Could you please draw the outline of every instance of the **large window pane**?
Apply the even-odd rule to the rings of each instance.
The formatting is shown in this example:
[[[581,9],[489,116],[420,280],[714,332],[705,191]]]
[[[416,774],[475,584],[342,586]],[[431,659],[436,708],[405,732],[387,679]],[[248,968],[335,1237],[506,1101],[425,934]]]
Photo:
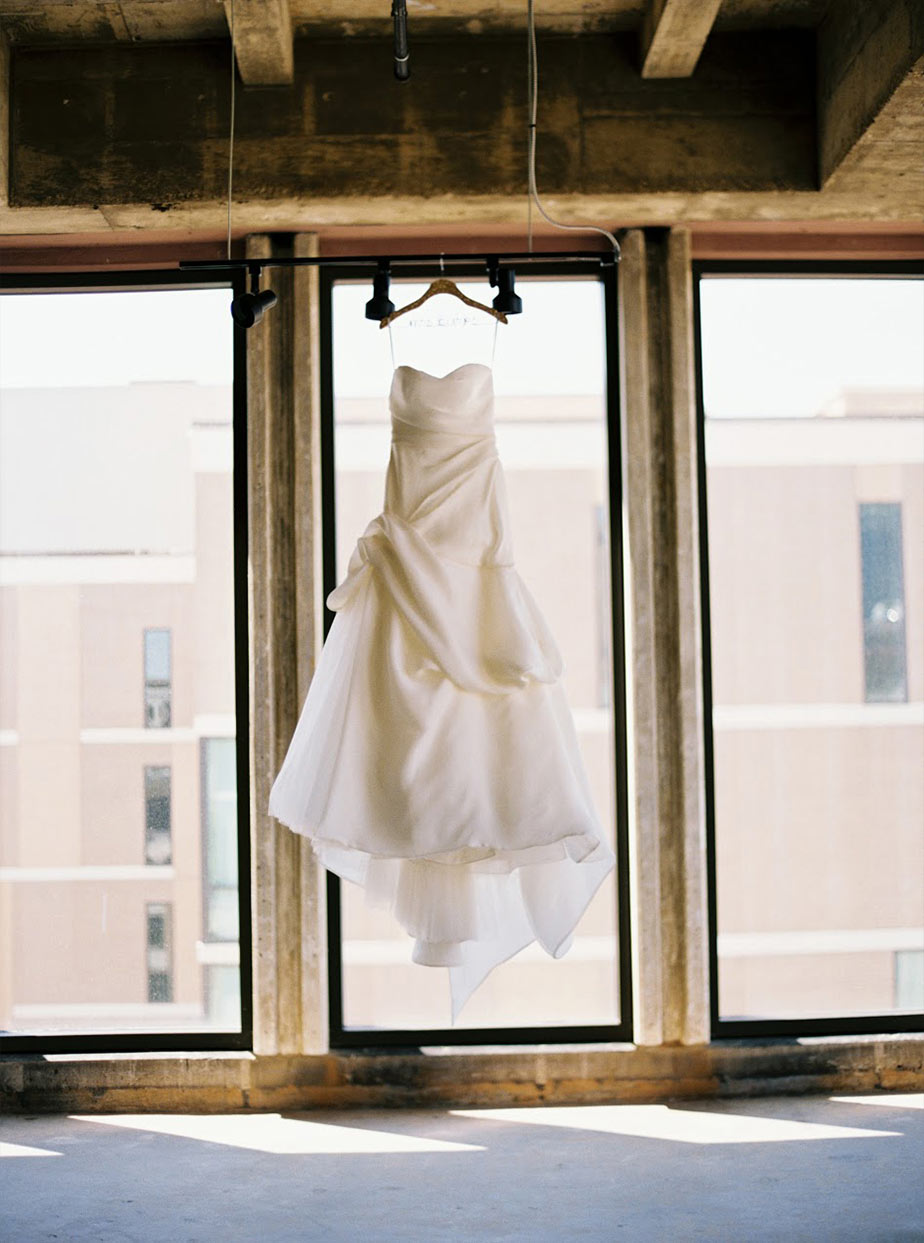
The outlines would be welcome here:
[[[719,1013],[721,1019],[783,1019],[924,1011],[920,963],[924,948],[924,377],[924,282],[914,279],[710,276],[701,281],[713,713]]]
[[[235,705],[232,484],[232,336],[227,289],[157,290],[140,292],[7,293],[0,302],[0,1028],[16,1033],[183,1032],[239,1026],[236,860],[227,861],[229,816],[233,822]],[[220,763],[220,779],[199,757],[204,734]],[[234,909],[217,917],[213,904],[230,901]],[[221,971],[221,1005],[216,1004],[216,971]]]
[[[499,328],[494,362],[497,441],[509,495],[516,565],[549,622],[564,655],[566,688],[600,818],[612,846],[614,838],[614,723],[603,296],[598,281],[520,281],[525,313]],[[393,364],[387,333],[362,318],[370,288],[366,285],[335,284],[333,302],[337,573],[341,578],[358,535],[382,507],[390,440],[388,396]],[[556,963],[535,944],[492,973],[463,1009],[457,1027],[611,1024],[619,1021],[615,877],[605,881],[578,927],[570,953]],[[449,997],[446,972],[411,964],[411,938],[383,912],[367,908],[359,888],[342,883],[343,1026],[394,1029],[448,1027]],[[494,328],[483,316],[436,304],[395,323],[396,360],[442,375],[464,361],[490,361]],[[405,306],[427,287],[405,282],[392,286],[395,303]],[[484,301],[485,282],[458,282],[470,297]],[[569,324],[566,346],[561,324]]]

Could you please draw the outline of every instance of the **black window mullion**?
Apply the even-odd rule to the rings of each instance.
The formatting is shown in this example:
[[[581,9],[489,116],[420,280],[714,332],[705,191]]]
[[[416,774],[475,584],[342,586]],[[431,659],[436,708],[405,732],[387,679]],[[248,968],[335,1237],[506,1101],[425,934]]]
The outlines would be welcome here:
[[[784,1019],[721,1019],[719,1008],[718,918],[713,711],[708,533],[708,492],[706,474],[701,285],[704,276],[752,276],[887,277],[924,276],[924,264],[904,261],[862,261],[713,260],[693,262],[695,385],[697,408],[697,463],[703,667],[706,830],[711,1033],[713,1039],[765,1038],[924,1031],[924,1014],[849,1015]]]
[[[393,1029],[346,1029],[343,1020],[343,989],[341,883],[335,873],[327,873],[327,899],[330,1043],[333,1048],[411,1049],[437,1045],[446,1046],[631,1041],[632,1007],[626,772],[626,731],[621,469],[616,266],[595,264],[603,283],[606,326],[608,466],[613,636],[613,696],[615,747],[618,962],[619,1024],[525,1027]],[[321,455],[324,587],[325,598],[337,586],[333,367],[333,286],[339,281],[358,280],[355,269],[321,268]],[[530,277],[574,275],[589,269],[551,259],[548,264],[532,264],[517,277],[526,286]],[[395,275],[405,279],[431,278],[433,267],[404,267]],[[484,267],[473,264],[472,269],[453,267],[453,277],[484,276]],[[334,616],[325,609],[325,635]]]
[[[252,998],[249,779],[249,668],[247,569],[248,546],[246,352],[246,330],[232,324],[234,369],[233,386],[233,473],[236,759],[240,933],[241,1031],[81,1033],[41,1033],[0,1032],[0,1053],[162,1052],[188,1050],[248,1049],[252,1047]],[[136,292],[161,288],[191,289],[228,288],[229,300],[246,290],[246,271],[200,275],[160,269],[123,271],[0,273],[0,293],[123,291]]]

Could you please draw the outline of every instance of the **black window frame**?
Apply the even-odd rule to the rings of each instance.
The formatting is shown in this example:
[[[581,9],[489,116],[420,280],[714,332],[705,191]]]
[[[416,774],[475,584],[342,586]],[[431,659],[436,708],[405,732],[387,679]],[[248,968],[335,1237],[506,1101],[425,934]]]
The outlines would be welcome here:
[[[780,260],[695,260],[692,267],[697,447],[697,464],[703,688],[707,878],[711,1038],[715,1040],[748,1038],[832,1036],[894,1032],[916,1032],[924,1030],[924,1014],[900,1014],[820,1016],[786,1019],[779,1018],[723,1019],[719,1013],[719,967],[717,947],[717,891],[715,793],[710,605],[703,371],[701,281],[716,276],[732,277],[765,276],[771,277],[924,278],[924,263],[915,261]]]
[[[253,985],[250,865],[250,773],[249,638],[247,568],[248,564],[248,497],[246,331],[230,319],[233,355],[232,435],[233,445],[233,584],[235,639],[235,686],[237,821],[239,888],[241,1027],[239,1031],[209,1031],[86,1033],[77,1032],[36,1034],[0,1031],[0,1055],[12,1053],[155,1052],[253,1049]],[[243,269],[198,278],[179,270],[143,269],[113,271],[39,272],[0,272],[0,293],[34,293],[141,292],[162,289],[227,289],[230,301],[246,291],[246,273]]]
[[[514,1045],[631,1042],[633,1028],[627,779],[625,636],[622,524],[623,495],[617,278],[616,265],[564,257],[522,266],[517,275],[525,291],[531,278],[578,276],[600,280],[604,295],[612,625],[615,794],[619,1022],[615,1024],[406,1029],[346,1028],[343,1022],[342,936],[339,876],[326,873],[328,950],[329,1025],[331,1049],[416,1049],[429,1046]],[[321,457],[323,576],[325,598],[336,585],[335,484],[333,361],[333,289],[336,283],[364,283],[369,275],[359,275],[355,267],[331,265],[320,269],[321,423]],[[432,280],[433,266],[404,264],[392,280]],[[452,277],[484,279],[484,266],[473,260],[472,266],[453,264]],[[325,637],[335,614],[324,608]]]

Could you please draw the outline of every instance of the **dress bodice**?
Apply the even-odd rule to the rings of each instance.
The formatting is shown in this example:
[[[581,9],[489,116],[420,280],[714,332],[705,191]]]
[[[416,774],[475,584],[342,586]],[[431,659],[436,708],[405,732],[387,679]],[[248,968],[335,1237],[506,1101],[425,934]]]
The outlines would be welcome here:
[[[394,371],[389,402],[395,435],[400,436],[406,429],[416,428],[422,431],[467,436],[478,436],[493,432],[494,395],[492,370],[483,363],[469,362],[440,377],[406,365],[398,366]]]
[[[512,560],[506,498],[493,427],[493,378],[491,369],[482,363],[465,363],[440,378],[407,365],[396,368],[391,386],[392,448],[386,479],[385,512],[413,525],[419,534],[452,559],[467,564],[508,563]]]

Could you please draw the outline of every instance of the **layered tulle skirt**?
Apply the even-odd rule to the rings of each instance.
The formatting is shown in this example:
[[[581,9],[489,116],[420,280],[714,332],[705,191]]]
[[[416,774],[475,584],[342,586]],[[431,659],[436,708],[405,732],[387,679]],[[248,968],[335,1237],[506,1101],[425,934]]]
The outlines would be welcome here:
[[[560,679],[561,658],[540,612],[513,565],[468,565],[439,555],[413,526],[394,514],[382,514],[370,525],[354,552],[346,579],[328,599],[336,614],[285,760],[272,788],[268,810],[291,829],[309,837],[323,866],[364,888],[368,903],[388,909],[414,940],[414,962],[449,968],[454,1020],[465,1001],[490,970],[536,939],[555,958],[566,952],[576,923],[614,862],[602,837]]]

